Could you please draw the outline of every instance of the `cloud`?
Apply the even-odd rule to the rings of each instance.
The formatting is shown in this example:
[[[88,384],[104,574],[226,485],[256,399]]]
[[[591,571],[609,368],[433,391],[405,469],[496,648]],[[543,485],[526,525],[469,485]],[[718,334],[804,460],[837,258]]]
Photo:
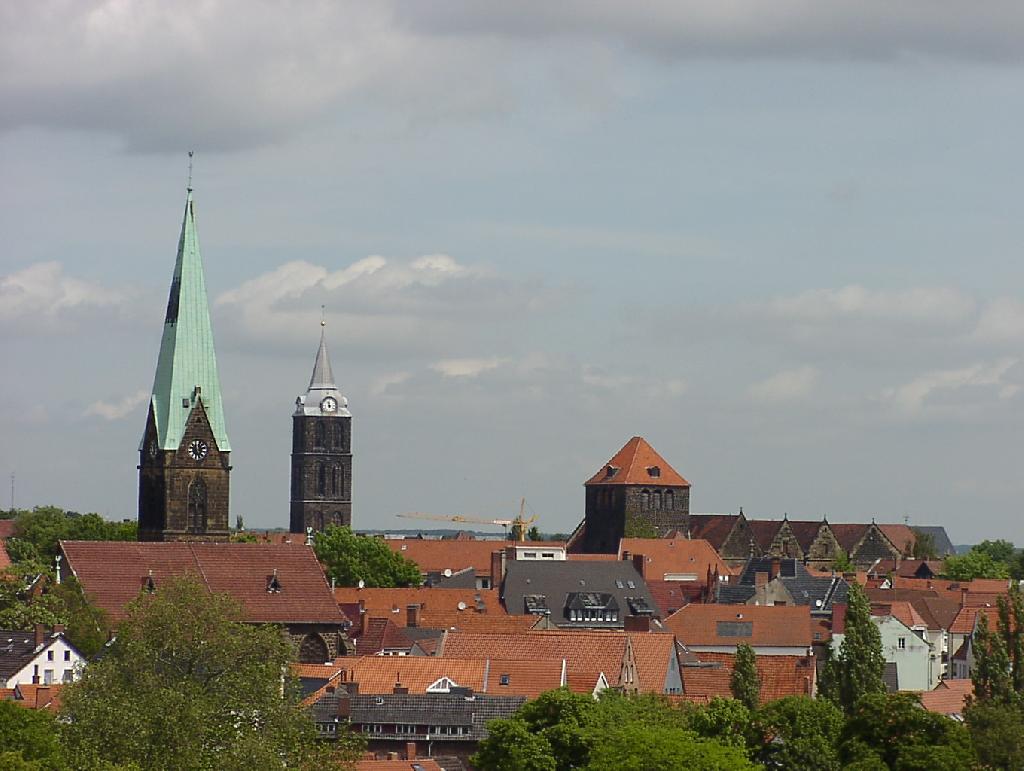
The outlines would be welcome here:
[[[9,322],[36,328],[40,325],[51,327],[58,318],[77,312],[105,308],[113,308],[122,304],[125,298],[121,292],[106,288],[98,284],[66,275],[60,262],[44,262],[31,265],[19,271],[0,277],[0,324]]]
[[[392,355],[426,356],[449,353],[462,342],[485,335],[489,327],[536,312],[551,299],[537,282],[507,279],[480,265],[467,265],[446,254],[428,254],[410,260],[370,256],[338,269],[303,261],[291,261],[219,295],[214,302],[227,338],[249,345],[293,344],[309,339],[310,331],[316,327],[322,303],[327,308],[329,337],[351,351],[358,349]]]
[[[748,389],[748,395],[756,401],[767,402],[782,402],[800,398],[808,395],[814,388],[818,381],[820,373],[814,366],[804,366],[799,368],[779,372],[760,382],[751,385]]]
[[[487,371],[495,369],[508,361],[500,357],[489,357],[487,358],[473,358],[447,359],[439,361],[431,365],[431,369],[441,374],[447,378],[474,378]]]
[[[907,414],[918,414],[931,406],[949,406],[949,400],[960,395],[960,406],[971,402],[1009,399],[1018,393],[1021,387],[1020,373],[1014,372],[1019,360],[1012,357],[1006,357],[993,362],[976,364],[962,368],[931,371],[903,385],[887,389],[882,393],[882,399]]]
[[[140,406],[148,401],[150,394],[147,390],[141,389],[115,402],[99,401],[94,402],[87,407],[84,414],[88,416],[99,416],[109,421],[123,418],[135,413]]]
[[[919,55],[1019,62],[1024,48],[1024,9],[1009,0],[992,0],[980,14],[970,4],[913,0],[896,5],[879,0],[825,3],[807,0],[707,2],[703,0],[655,0],[638,9],[615,0],[568,0],[558,3],[480,3],[469,0],[279,3],[268,0],[208,0],[183,12],[178,5],[154,0],[36,0],[30,3],[0,3],[0,128],[11,129],[29,125],[110,133],[135,151],[231,150],[282,142],[344,105],[352,112],[379,105],[400,112],[407,120],[425,115],[496,113],[515,101],[514,82],[526,55],[558,77],[567,58],[601,68],[624,50],[659,61],[717,58],[890,60]]]
[[[975,337],[981,341],[998,343],[1019,342],[1024,339],[1024,304],[1017,300],[1003,297],[995,299],[986,305],[979,317],[975,331]]]
[[[762,307],[763,312],[774,317],[812,324],[835,321],[880,321],[943,325],[961,323],[971,315],[975,307],[974,299],[955,289],[919,287],[902,290],[872,290],[860,285],[849,285],[836,289],[812,289],[792,296],[776,298]]]

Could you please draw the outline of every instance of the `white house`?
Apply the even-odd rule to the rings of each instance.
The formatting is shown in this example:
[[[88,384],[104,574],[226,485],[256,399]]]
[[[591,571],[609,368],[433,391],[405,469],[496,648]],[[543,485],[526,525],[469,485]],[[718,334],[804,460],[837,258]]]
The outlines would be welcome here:
[[[70,682],[77,678],[86,661],[85,657],[65,638],[63,626],[57,624],[51,632],[47,632],[42,625],[37,625],[33,632],[5,630],[0,630],[0,687],[10,689],[18,685],[42,684],[46,685]]]
[[[931,643],[926,640],[927,629],[914,630],[895,616],[871,616],[872,621],[878,627],[881,637],[883,657],[886,663],[896,664],[897,686],[899,691],[930,691],[938,681],[941,671],[941,663]],[[834,633],[832,639],[832,649],[837,655],[840,645],[845,637],[845,633]]]

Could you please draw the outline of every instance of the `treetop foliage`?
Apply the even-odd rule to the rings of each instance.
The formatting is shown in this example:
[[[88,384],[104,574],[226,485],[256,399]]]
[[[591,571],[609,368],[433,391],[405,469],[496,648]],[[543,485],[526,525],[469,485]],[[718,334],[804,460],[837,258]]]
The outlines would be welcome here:
[[[392,588],[396,587],[419,586],[422,581],[420,570],[414,562],[391,550],[380,537],[354,534],[349,527],[330,525],[324,532],[317,535],[314,544],[314,550],[328,577],[334,579],[339,586],[357,586],[361,579],[367,587]]]

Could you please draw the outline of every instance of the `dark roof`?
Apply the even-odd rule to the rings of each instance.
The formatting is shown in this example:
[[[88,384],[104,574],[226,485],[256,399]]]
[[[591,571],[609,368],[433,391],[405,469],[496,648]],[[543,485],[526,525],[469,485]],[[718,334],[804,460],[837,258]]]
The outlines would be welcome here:
[[[36,654],[37,648],[33,631],[0,630],[0,680],[6,680],[27,665]],[[48,644],[49,638],[43,644]]]
[[[445,741],[479,741],[487,736],[486,723],[491,720],[510,717],[526,702],[526,696],[504,696],[445,694],[385,694],[381,695],[358,695],[350,697],[351,722],[356,725],[379,724],[386,730],[372,735],[374,739],[395,738],[387,730],[387,726],[399,724],[421,726],[470,726],[470,731],[462,735],[446,735],[442,737]],[[339,693],[326,694],[314,704],[312,711],[316,723],[329,723],[337,721]]]
[[[756,520],[750,519],[748,523],[751,532],[755,540],[762,551],[768,551],[770,548],[774,539],[783,525],[783,520]]]
[[[869,529],[870,525],[861,523],[830,523],[830,527],[834,535],[842,548],[848,553],[852,550],[855,545],[862,539]]]
[[[895,693],[899,691],[898,667],[896,662],[885,662],[883,673],[883,680],[889,693]]]
[[[943,526],[926,526],[914,525],[911,529],[930,535],[933,540],[937,554],[941,558],[950,555],[956,554],[956,550]]]
[[[707,540],[716,550],[720,550],[725,541],[732,531],[740,515],[724,514],[697,514],[690,516],[690,537]]]
[[[810,521],[788,520],[788,524],[795,538],[803,551],[806,553],[813,543],[817,536],[823,524],[823,521]]]
[[[641,607],[637,601],[657,613],[657,605],[646,584],[630,562],[548,561],[521,560],[508,562],[501,598],[510,614],[521,615],[526,613],[526,597],[544,597],[554,623],[563,626],[623,628],[625,616]],[[570,622],[567,610],[570,603],[582,602],[581,594],[610,595],[604,602],[613,601],[620,611],[616,622]]]
[[[125,617],[125,606],[140,595],[150,574],[157,589],[169,577],[190,574],[200,578],[210,591],[228,594],[241,604],[246,621],[265,623],[326,623],[340,625],[346,620],[335,601],[322,570],[311,548],[291,545],[235,543],[128,542],[61,541],[61,546],[69,566],[90,599],[117,622]],[[269,582],[275,575],[281,591],[268,591]]]
[[[408,650],[413,646],[414,642],[403,628],[394,623],[390,618],[371,618],[367,620],[366,631],[356,639],[356,655],[372,655],[385,650]]]
[[[833,602],[845,602],[850,585],[840,576],[813,576],[800,561],[790,558],[779,559],[779,577],[797,605],[810,605],[812,612],[830,612]],[[741,603],[753,596],[757,572],[770,573],[773,558],[751,558],[746,564],[736,584],[732,585],[721,585],[719,593],[719,603]]]

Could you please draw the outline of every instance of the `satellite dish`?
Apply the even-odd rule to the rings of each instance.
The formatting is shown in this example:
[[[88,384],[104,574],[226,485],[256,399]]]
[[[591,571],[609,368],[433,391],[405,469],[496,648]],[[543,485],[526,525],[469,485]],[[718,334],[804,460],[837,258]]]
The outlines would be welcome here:
[[[459,601],[457,605],[458,610],[462,611],[467,609],[467,604],[463,601]]]
[[[445,568],[443,572],[444,577],[451,577],[453,573],[453,571],[449,568]]]
[[[361,589],[365,588],[365,584],[364,580],[360,579],[358,582],[358,588]]]

